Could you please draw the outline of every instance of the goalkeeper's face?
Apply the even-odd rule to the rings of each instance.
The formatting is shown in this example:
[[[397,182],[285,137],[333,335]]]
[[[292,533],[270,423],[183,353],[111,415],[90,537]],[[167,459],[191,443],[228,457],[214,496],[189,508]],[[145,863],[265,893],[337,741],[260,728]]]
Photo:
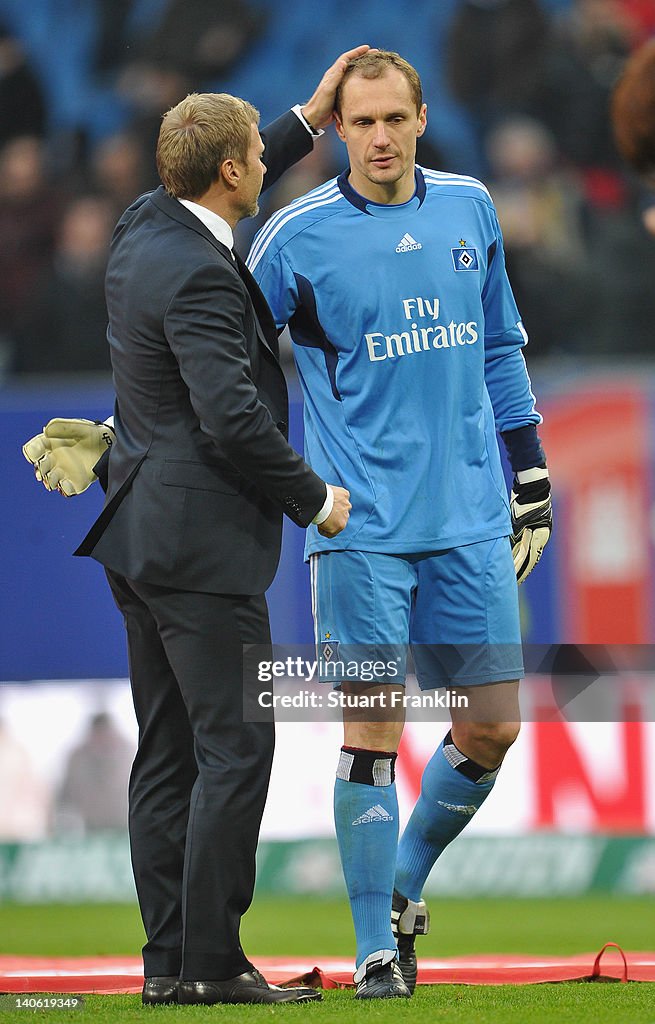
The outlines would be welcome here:
[[[414,192],[414,168],[417,138],[424,133],[426,122],[426,104],[417,112],[408,81],[402,72],[391,67],[377,79],[366,79],[355,73],[348,78],[342,90],[341,113],[336,119],[337,132],[346,145],[351,167],[350,182],[356,191],[375,202],[396,203],[407,201]]]

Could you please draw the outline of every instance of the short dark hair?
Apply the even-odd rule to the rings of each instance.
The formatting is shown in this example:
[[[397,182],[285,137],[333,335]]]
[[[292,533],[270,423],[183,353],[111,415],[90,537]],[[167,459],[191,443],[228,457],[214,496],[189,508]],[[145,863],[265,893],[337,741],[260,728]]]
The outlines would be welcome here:
[[[412,65],[397,53],[392,51],[378,50],[374,52],[369,52],[349,62],[336,92],[335,105],[336,112],[340,115],[343,91],[345,84],[352,75],[356,74],[363,78],[372,80],[381,77],[388,69],[393,68],[399,70],[406,78],[410,87],[412,98],[416,106],[417,115],[420,111],[423,101],[421,80],[417,71]]]
[[[192,93],[164,114],[159,134],[156,155],[158,173],[167,192],[176,198],[192,200],[205,194],[218,177],[220,166],[225,159],[233,158],[246,163],[251,139],[251,125],[259,123],[259,112],[245,100],[223,93]]]
[[[611,118],[615,141],[620,154],[637,173],[651,176],[655,174],[655,40],[650,40],[632,54],[625,65],[622,75],[614,90],[611,101]]]

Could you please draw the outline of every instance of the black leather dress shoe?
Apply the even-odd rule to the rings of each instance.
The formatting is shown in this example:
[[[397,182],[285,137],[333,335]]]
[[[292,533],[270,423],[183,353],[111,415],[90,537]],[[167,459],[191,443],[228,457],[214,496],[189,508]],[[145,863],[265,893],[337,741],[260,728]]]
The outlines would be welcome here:
[[[145,978],[142,993],[142,1003],[147,1005],[172,1004],[178,1002],[178,988],[179,978],[176,976],[154,976],[156,977]]]
[[[197,1004],[210,1005],[220,1003],[232,1004],[249,1003],[296,1003],[322,1000],[321,992],[311,988],[282,988],[269,984],[259,971],[254,969],[230,979],[211,981],[180,981],[178,987],[178,1003],[183,1004]]]

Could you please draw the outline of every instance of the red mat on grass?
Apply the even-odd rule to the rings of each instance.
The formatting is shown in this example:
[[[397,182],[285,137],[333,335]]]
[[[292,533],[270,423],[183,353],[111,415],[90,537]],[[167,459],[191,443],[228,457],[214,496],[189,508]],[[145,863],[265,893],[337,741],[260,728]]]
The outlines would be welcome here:
[[[0,956],[0,993],[50,992],[122,994],[140,992],[143,981],[141,960],[136,958],[108,957],[55,958],[8,956]],[[600,960],[600,954],[587,953],[569,957],[541,957],[517,955],[484,955],[420,960],[418,984],[523,984],[572,980],[588,978]],[[301,978],[315,987],[331,988],[351,985],[353,964],[346,960],[316,957],[308,961],[297,958],[257,958],[256,965],[271,983],[280,984]],[[599,973],[605,977],[634,981],[655,981],[655,952],[627,952],[624,963],[620,949],[605,952]],[[321,966],[312,968],[315,959],[320,960]]]

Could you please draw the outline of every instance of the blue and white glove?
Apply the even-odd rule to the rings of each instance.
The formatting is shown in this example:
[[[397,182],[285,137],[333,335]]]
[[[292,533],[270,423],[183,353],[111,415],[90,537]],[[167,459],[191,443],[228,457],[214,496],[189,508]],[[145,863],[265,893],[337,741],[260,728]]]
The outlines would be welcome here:
[[[511,547],[518,585],[524,581],[538,562],[551,534],[553,525],[550,481],[546,467],[520,471],[516,473],[510,498],[510,507],[512,526]]]

